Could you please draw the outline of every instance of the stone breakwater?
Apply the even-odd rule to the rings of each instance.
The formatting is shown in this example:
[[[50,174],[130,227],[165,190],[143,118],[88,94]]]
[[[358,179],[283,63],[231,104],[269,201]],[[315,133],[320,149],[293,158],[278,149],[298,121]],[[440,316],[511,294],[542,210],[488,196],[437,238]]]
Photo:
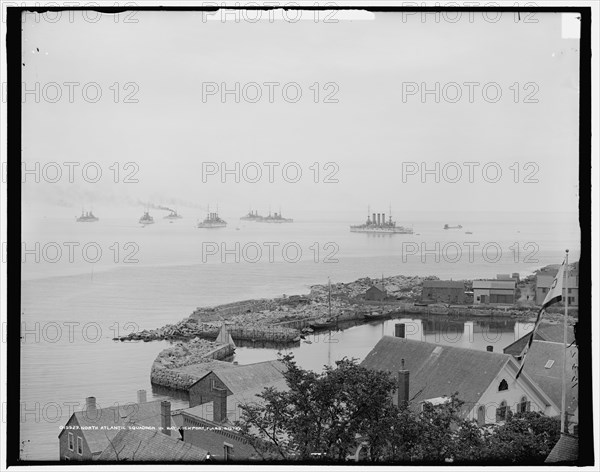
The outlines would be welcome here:
[[[195,338],[188,342],[178,342],[174,346],[161,351],[153,363],[151,371],[151,383],[169,388],[187,391],[192,384],[198,381],[204,366],[209,371],[211,365],[216,364],[214,360],[222,360],[232,355],[235,349],[232,345],[213,342],[197,338]],[[193,365],[193,369],[185,368]]]
[[[221,323],[212,322],[200,323],[196,319],[188,318],[174,324],[170,324],[154,330],[146,330],[118,338],[122,341],[137,341],[170,340],[199,338],[214,340],[218,335],[221,328]],[[252,322],[242,323],[238,322],[232,323],[227,323],[227,329],[233,340],[285,342],[293,342],[301,333],[298,329],[282,326],[275,326],[253,320]]]

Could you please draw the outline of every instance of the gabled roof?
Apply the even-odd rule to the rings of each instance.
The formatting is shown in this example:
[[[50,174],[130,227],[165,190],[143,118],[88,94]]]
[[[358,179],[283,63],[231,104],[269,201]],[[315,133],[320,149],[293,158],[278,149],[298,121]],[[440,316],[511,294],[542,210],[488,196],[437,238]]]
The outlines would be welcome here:
[[[384,336],[360,364],[370,369],[387,371],[395,375],[401,368],[401,360],[405,359],[405,367],[410,373],[409,398],[415,403],[432,398],[451,395],[458,391],[459,399],[468,404],[475,404],[508,361],[510,356],[498,353],[439,345],[396,337]]]
[[[175,370],[186,374],[190,376],[196,378],[194,383],[203,378],[209,373],[214,370],[220,369],[225,369],[230,367],[234,367],[234,363],[218,360],[207,359],[202,362],[200,362],[176,368]]]
[[[236,365],[230,364],[229,366],[215,369],[211,371],[227,386],[230,393],[233,394],[264,387],[263,386],[283,379],[283,373],[285,369],[283,362],[276,360],[244,365]]]
[[[500,280],[495,279],[491,280],[473,280],[473,289],[511,289],[509,290],[515,289],[516,285],[516,281],[514,279],[510,280]]]
[[[77,411],[72,415],[80,428],[80,432],[85,439],[93,455],[102,452],[109,444],[112,439],[120,430],[116,428],[134,422],[146,426],[151,426],[158,430],[161,426],[161,400],[142,403],[131,403],[88,411]],[[171,431],[174,437],[179,438],[180,434],[176,431]],[[67,430],[63,429],[59,435],[59,437]],[[86,428],[95,426],[98,428],[90,429]],[[115,429],[107,429],[111,427]]]
[[[262,393],[265,388],[272,387],[280,391],[287,391],[289,388],[284,378],[235,394],[231,395],[227,397],[227,416],[228,422],[232,424],[241,418],[241,410],[239,406],[245,404],[255,404],[259,405],[263,403],[263,399],[256,395]],[[182,414],[194,416],[209,421],[214,421],[213,410],[213,402],[208,402],[203,404],[190,408],[181,411]]]
[[[552,342],[563,343],[564,328],[562,323],[557,323],[541,322],[534,335],[534,340],[540,340]],[[530,333],[528,333],[523,336],[504,348],[503,352],[517,357],[520,356],[529,339]],[[574,342],[574,328],[568,325],[567,334],[567,341],[569,345]]]
[[[524,372],[537,383],[542,390],[549,396],[556,405],[561,405],[562,395],[562,372],[564,349],[564,344],[534,340],[525,360]],[[578,364],[577,347],[574,345],[567,349],[567,385],[572,387],[573,365]],[[572,413],[576,410],[578,403],[578,386],[567,389],[567,411]],[[548,369],[545,365],[549,365]]]
[[[125,460],[132,461],[205,461],[207,451],[191,444],[167,435],[156,429],[132,429],[139,425],[133,424],[130,428],[119,431],[105,450],[98,457],[98,461],[121,461]]]
[[[445,288],[464,289],[465,287],[464,282],[458,281],[454,281],[432,280],[423,280],[423,288]]]
[[[367,289],[367,291],[369,291],[373,289],[377,289],[379,291],[383,293],[385,293],[385,290],[382,284],[380,283],[374,283],[372,286]]]
[[[544,462],[548,463],[569,462],[574,462],[578,460],[579,453],[578,442],[578,437],[567,434],[562,434],[558,441]]]

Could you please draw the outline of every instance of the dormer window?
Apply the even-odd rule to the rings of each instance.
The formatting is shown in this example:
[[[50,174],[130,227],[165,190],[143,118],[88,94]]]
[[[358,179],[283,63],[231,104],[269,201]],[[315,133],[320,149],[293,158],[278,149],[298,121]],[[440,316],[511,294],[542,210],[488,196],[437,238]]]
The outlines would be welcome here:
[[[508,389],[508,384],[506,380],[504,379],[503,378],[499,385],[498,390],[499,391],[509,390]]]

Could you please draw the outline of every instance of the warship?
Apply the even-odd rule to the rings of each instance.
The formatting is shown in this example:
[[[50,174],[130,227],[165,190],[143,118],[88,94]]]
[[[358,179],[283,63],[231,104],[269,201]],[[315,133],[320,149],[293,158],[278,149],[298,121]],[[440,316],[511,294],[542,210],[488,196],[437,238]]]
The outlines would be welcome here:
[[[463,228],[462,225],[450,226],[447,224],[445,224],[443,229],[445,230],[450,229],[461,229]]]
[[[149,211],[145,211],[143,216],[139,219],[139,223],[143,225],[153,224],[154,223],[154,219],[149,213]]]
[[[249,221],[261,221],[264,217],[260,216],[257,211],[250,210],[248,214],[240,218],[240,220]]]
[[[169,210],[170,212],[168,215],[164,216],[164,219],[174,220],[183,218],[182,215],[178,214],[176,210]]]
[[[221,228],[227,226],[227,222],[220,218],[217,212],[210,213],[210,209],[206,218],[202,222],[198,222],[197,227],[200,228],[209,228],[207,229],[216,228]]]
[[[386,221],[385,213],[372,213],[372,218],[368,215],[366,222],[360,225],[350,225],[350,232],[364,233],[385,234],[413,234],[413,229],[408,227],[401,226],[397,226],[395,221],[392,220],[391,213],[388,220]]]
[[[95,222],[99,221],[99,218],[94,215],[92,211],[86,212],[83,209],[81,215],[82,216],[76,217],[76,222]]]
[[[283,218],[281,212],[281,210],[278,214],[276,211],[273,215],[269,212],[269,215],[258,220],[256,220],[262,223],[292,223],[294,219],[288,218]]]

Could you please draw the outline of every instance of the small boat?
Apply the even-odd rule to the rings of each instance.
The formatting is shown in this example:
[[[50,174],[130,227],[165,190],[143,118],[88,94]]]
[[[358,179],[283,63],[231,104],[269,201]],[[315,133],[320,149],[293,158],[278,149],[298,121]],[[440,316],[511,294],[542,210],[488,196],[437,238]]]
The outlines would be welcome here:
[[[388,314],[386,313],[372,312],[368,313],[363,314],[363,318],[366,320],[375,320],[384,318],[388,316]]]
[[[461,229],[463,228],[462,225],[451,226],[447,224],[445,224],[443,229],[445,230],[450,229]]]
[[[302,337],[298,336],[294,338],[293,341],[294,342],[300,342],[301,340],[301,338]]]
[[[303,341],[306,343],[304,344],[312,344],[312,341],[308,340]]]
[[[466,231],[465,234],[472,234],[474,233],[470,231]]]

